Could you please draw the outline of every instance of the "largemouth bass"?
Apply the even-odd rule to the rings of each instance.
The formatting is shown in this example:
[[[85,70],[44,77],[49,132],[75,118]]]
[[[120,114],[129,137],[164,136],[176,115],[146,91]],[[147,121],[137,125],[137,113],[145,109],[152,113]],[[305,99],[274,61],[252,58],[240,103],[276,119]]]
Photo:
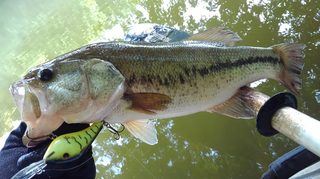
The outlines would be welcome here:
[[[192,114],[201,111],[216,112],[236,118],[254,118],[254,113],[247,104],[249,99],[246,93],[241,93],[239,89],[244,86],[259,79],[268,78],[277,80],[295,94],[300,96],[297,90],[301,89],[301,79],[299,75],[304,65],[299,59],[304,57],[302,50],[306,45],[295,43],[275,45],[267,48],[238,46],[233,46],[242,40],[237,34],[219,27],[196,34],[181,42],[169,43],[119,42],[107,42],[91,44],[60,56],[50,61],[33,68],[19,81],[11,85],[10,90],[23,119],[28,125],[26,134],[23,138],[23,142],[27,143],[31,139],[50,134],[60,126],[64,121],[68,123],[92,123],[104,120],[109,123],[121,123],[136,137],[147,143],[152,145],[157,143],[156,130],[150,119],[157,118],[167,118]]]

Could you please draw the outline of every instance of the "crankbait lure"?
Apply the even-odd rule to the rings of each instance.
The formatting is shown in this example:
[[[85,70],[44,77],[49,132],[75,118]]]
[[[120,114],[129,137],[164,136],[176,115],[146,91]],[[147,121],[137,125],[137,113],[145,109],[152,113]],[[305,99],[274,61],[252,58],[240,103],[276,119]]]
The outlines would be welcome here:
[[[35,162],[24,168],[14,175],[11,179],[30,179],[34,176],[42,173],[47,165],[47,162],[52,162],[57,163],[68,162],[73,161],[81,157],[82,154],[86,152],[86,151],[92,143],[101,130],[102,130],[103,126],[102,122],[98,122],[93,124],[89,127],[83,130],[77,132],[65,134],[58,137],[53,140],[49,146],[42,160]]]
[[[124,129],[124,125],[122,130],[118,131],[112,127],[109,123],[105,122],[98,122],[93,124],[89,127],[83,130],[77,132],[65,134],[58,137],[53,140],[46,151],[42,160],[33,163],[19,171],[16,175],[14,175],[12,179],[30,179],[34,176],[42,173],[48,162],[63,163],[73,161],[78,159],[85,153],[104,126],[105,126],[114,134],[118,136],[114,139],[119,139],[120,137],[119,133],[121,133]]]
[[[57,163],[76,160],[77,159],[87,150],[92,143],[103,127],[103,126],[102,122],[98,122],[93,124],[89,127],[83,130],[77,132],[65,134],[60,136],[53,140],[49,146],[43,158],[47,158],[47,162],[53,162]],[[53,152],[55,153],[49,157],[48,156]]]

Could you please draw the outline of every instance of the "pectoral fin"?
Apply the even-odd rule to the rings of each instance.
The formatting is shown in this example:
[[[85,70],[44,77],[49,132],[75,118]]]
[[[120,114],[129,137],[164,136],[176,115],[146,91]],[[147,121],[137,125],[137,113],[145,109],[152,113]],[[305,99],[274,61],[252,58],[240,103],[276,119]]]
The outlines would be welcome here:
[[[146,119],[142,119],[140,120],[128,121],[123,124],[125,127],[131,134],[137,138],[141,139],[144,142],[150,145],[153,145],[158,143],[157,134],[157,132],[153,124],[150,120]]]
[[[261,94],[256,92],[255,90],[246,86],[245,86],[241,88],[240,88],[236,94],[228,100],[227,101],[223,103],[213,107],[207,110],[209,112],[215,112],[228,116],[235,118],[240,118],[247,119],[255,117],[257,114],[259,109],[263,103],[265,101],[259,102],[255,102],[258,100],[253,100],[259,96],[259,98],[268,99],[268,96],[261,96]]]
[[[167,104],[169,104],[171,102],[171,98],[168,96],[163,94],[153,93],[134,93],[132,94],[124,94],[124,96],[123,98],[132,102],[131,106],[128,108],[131,110],[135,110],[135,111],[143,113],[153,115],[157,113],[154,111],[159,111],[167,109],[166,103]]]
[[[199,41],[211,41],[216,42],[223,43],[227,46],[234,46],[234,45],[242,40],[237,34],[229,30],[225,30],[224,31],[225,27],[215,27],[217,28],[212,28],[202,32],[196,34],[186,39],[183,40],[186,41],[190,40]]]

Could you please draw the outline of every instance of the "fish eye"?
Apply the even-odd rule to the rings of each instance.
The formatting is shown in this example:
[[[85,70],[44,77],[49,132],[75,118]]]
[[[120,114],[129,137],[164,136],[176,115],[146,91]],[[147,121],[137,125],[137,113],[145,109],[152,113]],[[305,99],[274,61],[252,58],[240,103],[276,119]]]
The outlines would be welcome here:
[[[53,72],[49,69],[44,69],[39,72],[39,76],[41,81],[47,81],[51,80],[53,76]]]

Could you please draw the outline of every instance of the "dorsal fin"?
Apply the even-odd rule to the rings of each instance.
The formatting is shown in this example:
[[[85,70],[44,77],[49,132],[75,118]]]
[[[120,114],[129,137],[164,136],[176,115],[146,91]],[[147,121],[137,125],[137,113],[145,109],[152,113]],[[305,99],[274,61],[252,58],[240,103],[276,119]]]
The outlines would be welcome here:
[[[225,27],[215,27],[202,32],[200,32],[186,39],[183,40],[186,41],[191,41],[189,40],[198,41],[210,41],[222,43],[226,44],[228,46],[234,46],[234,45],[242,40],[236,33],[229,30],[225,30],[224,31]]]

